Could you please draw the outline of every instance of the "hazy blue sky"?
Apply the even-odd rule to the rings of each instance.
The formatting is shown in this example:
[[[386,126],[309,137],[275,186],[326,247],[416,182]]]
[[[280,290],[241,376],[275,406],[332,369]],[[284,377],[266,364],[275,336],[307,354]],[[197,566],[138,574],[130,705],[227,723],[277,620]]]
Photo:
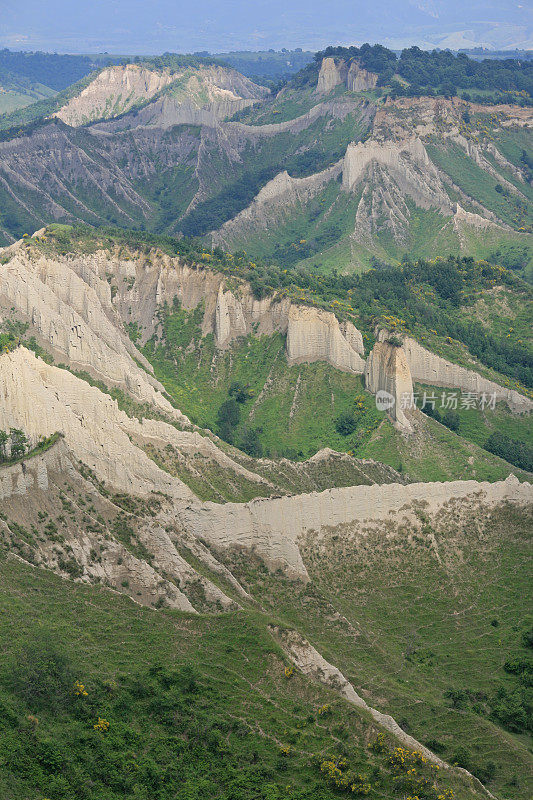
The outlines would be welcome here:
[[[0,45],[14,49],[36,49],[75,52],[155,53],[164,51],[187,52],[206,49],[212,52],[245,49],[292,48],[298,46],[315,50],[331,43],[381,42],[394,46],[417,43],[423,46],[448,46],[453,48],[481,43],[493,47],[532,47],[532,0],[370,0],[196,0],[0,0]]]

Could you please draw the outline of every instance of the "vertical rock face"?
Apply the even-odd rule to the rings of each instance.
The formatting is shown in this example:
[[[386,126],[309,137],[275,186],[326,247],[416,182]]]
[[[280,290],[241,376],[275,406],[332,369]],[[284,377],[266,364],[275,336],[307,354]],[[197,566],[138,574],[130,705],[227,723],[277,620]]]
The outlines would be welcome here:
[[[143,357],[125,334],[111,302],[111,289],[105,277],[106,265],[95,256],[77,259],[32,258],[16,245],[11,258],[0,270],[0,309],[13,310],[32,326],[32,331],[60,361],[64,361],[78,371],[87,371],[107,384],[121,387],[140,402],[153,404],[174,417],[173,407],[161,394],[162,387],[150,374],[139,367],[135,361],[143,362]]]
[[[337,64],[333,57],[323,58],[319,74],[317,88],[317,92],[321,94],[327,94],[336,86],[344,82],[347,74],[346,66],[344,60]]]
[[[291,306],[289,314],[287,334],[287,356],[289,363],[296,363],[320,361],[326,361],[338,369],[360,375],[364,370],[364,362],[360,355],[363,350],[361,333],[348,321],[340,324],[334,314],[317,308],[302,306]]]
[[[223,347],[233,339],[239,336],[245,336],[247,332],[247,328],[242,306],[241,304],[231,291],[225,292],[221,283],[218,293],[215,314],[215,336],[218,347]]]
[[[397,346],[383,337],[383,341],[377,341],[367,359],[365,372],[366,388],[375,395],[382,391],[388,393],[385,399],[390,402],[388,413],[399,428],[405,431],[412,430],[411,425],[402,408],[402,397],[410,397],[413,392],[413,388],[411,375],[405,352],[402,347]]]
[[[345,84],[347,89],[357,92],[375,88],[378,80],[378,75],[360,67],[356,61],[352,61],[349,65],[343,60],[336,61],[331,57],[325,57],[322,61],[317,84],[317,93],[324,94],[328,94],[336,85]]]
[[[348,71],[346,82],[347,88],[352,91],[362,91],[372,89],[376,87],[378,79],[378,75],[360,67],[357,62],[352,62]]]
[[[298,544],[307,532],[313,532],[313,537],[318,541],[322,530],[340,525],[357,524],[370,520],[391,520],[391,514],[403,514],[415,519],[412,508],[408,510],[409,505],[423,501],[427,513],[434,513],[450,500],[473,499],[480,504],[495,505],[505,501],[527,504],[531,502],[532,486],[528,483],[520,483],[513,475],[506,480],[491,484],[474,481],[457,481],[442,483],[393,484],[334,488],[325,491],[279,498],[253,500],[245,504],[229,503],[222,505],[207,502],[201,506],[186,506],[177,510],[182,527],[201,540],[222,549],[238,546],[253,549],[273,569],[280,567],[292,576],[307,579],[308,575]]]
[[[504,400],[513,412],[522,413],[533,410],[533,401],[513,390],[503,387],[471,370],[450,362],[426,349],[413,339],[406,336],[403,343],[408,366],[414,379],[432,385],[446,387],[479,394],[485,393],[489,395],[495,394],[498,400]]]

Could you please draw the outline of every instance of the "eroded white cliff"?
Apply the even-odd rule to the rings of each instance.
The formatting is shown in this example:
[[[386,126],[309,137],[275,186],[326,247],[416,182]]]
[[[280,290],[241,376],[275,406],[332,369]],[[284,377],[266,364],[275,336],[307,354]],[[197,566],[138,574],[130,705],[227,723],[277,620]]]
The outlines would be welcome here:
[[[11,259],[0,268],[0,312],[30,324],[30,330],[47,350],[60,362],[66,363],[75,370],[88,372],[108,385],[120,387],[141,403],[148,403],[158,408],[169,416],[187,422],[185,417],[176,413],[172,406],[162,395],[163,388],[148,371],[140,368],[136,362],[148,364],[125,334],[122,323],[111,303],[111,288],[106,276],[109,265],[103,254],[67,258],[36,256],[19,244],[11,247]]]
[[[165,422],[146,418],[140,421],[119,409],[116,400],[63,369],[47,364],[25,348],[20,347],[0,357],[0,429],[7,430],[13,427],[23,429],[33,445],[43,436],[49,436],[57,432],[62,433],[69,449],[77,459],[91,468],[100,479],[120,491],[142,495],[155,491],[161,491],[176,499],[194,500],[194,495],[182,481],[159,468],[143,449],[149,443],[163,448],[168,445],[183,455],[200,455],[239,475],[257,483],[265,483],[263,479],[238,464],[217,448],[213,442],[196,432],[182,431]]]
[[[416,381],[436,386],[448,387],[478,394],[495,395],[497,401],[505,401],[511,410],[518,413],[528,412],[533,409],[533,401],[513,389],[506,388],[482,376],[478,373],[450,362],[425,348],[415,340],[409,337],[403,337],[403,348],[412,377]]]
[[[367,359],[365,370],[365,385],[368,390],[377,396],[383,404],[383,410],[386,410],[399,429],[406,431],[412,430],[412,426],[404,411],[406,398],[408,403],[413,394],[413,387],[411,374],[404,350],[397,341],[383,336],[375,344]]]
[[[425,513],[432,514],[451,500],[469,500],[489,507],[505,501],[528,504],[533,501],[532,485],[520,482],[512,475],[507,480],[492,484],[473,481],[456,481],[445,483],[388,484],[329,489],[323,492],[264,500],[258,499],[245,504],[228,503],[221,507],[209,502],[200,507],[187,507],[179,511],[182,524],[197,537],[222,550],[233,547],[250,549],[255,552],[273,569],[282,568],[290,575],[306,580],[308,576],[298,545],[299,540],[307,532],[313,532],[317,537],[322,529],[353,523],[361,524],[366,521],[391,519],[401,512],[401,519],[416,520],[414,503],[424,502]]]
[[[365,363],[361,356],[364,352],[362,334],[348,321],[340,323],[334,314],[314,307],[292,305],[289,313],[287,333],[287,357],[290,364],[306,362],[325,361],[340,370],[360,375],[364,370]]]

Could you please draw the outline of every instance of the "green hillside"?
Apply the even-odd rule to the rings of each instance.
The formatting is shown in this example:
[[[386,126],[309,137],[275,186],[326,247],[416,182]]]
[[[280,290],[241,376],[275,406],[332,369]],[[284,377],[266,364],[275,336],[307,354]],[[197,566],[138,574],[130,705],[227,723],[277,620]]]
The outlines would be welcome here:
[[[332,532],[320,556],[310,541],[302,549],[313,581],[307,585],[268,573],[253,557],[236,554],[227,562],[264,610],[258,611],[254,601],[235,613],[195,615],[143,608],[104,589],[76,584],[14,560],[1,558],[0,674],[1,792],[6,800],[151,798],[269,800],[328,800],[344,796],[363,796],[377,800],[401,800],[412,790],[425,799],[482,797],[481,787],[456,774],[432,769],[413,756],[413,773],[396,761],[394,737],[378,738],[379,727],[337,695],[293,671],[266,626],[296,627],[349,677],[369,702],[396,716],[401,726],[447,759],[471,770],[492,790],[514,800],[529,798],[526,737],[528,706],[526,685],[530,618],[525,604],[530,521],[519,510],[463,519],[470,535],[444,515],[440,523],[413,536],[401,529],[387,546],[380,531],[349,540],[342,531]],[[347,790],[334,785],[324,761],[338,762]]]

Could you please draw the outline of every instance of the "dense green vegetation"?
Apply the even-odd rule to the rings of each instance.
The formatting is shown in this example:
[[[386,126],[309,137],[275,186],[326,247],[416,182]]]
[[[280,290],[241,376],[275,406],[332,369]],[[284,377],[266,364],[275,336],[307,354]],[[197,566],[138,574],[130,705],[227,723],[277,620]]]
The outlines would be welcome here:
[[[171,255],[178,255],[191,265],[209,264],[209,268],[248,281],[256,297],[262,298],[275,292],[332,310],[338,317],[352,319],[371,341],[375,324],[379,320],[400,330],[410,331],[450,360],[470,366],[469,353],[487,368],[486,372],[504,383],[503,375],[513,378],[522,389],[533,386],[533,358],[530,341],[531,333],[527,308],[531,298],[531,288],[510,271],[484,261],[476,262],[472,257],[408,261],[395,268],[377,269],[358,275],[340,275],[335,271],[324,274],[300,267],[286,268],[259,260],[251,261],[244,251],[231,255],[216,247],[210,252],[198,241],[102,227],[97,233],[85,227],[50,226],[50,240],[43,244],[30,241],[29,245],[66,253],[76,248],[114,247],[118,244],[150,249],[156,246]],[[506,330],[492,315],[481,322],[476,305],[489,296],[496,286],[503,286],[505,303],[517,309],[509,317],[509,308],[501,319],[517,321]]]
[[[4,47],[0,52],[0,71],[5,70],[27,79],[33,83],[43,84],[59,92],[76,83],[100,66],[118,62],[113,57],[107,56],[104,64],[96,63],[92,56],[36,52],[12,51]]]
[[[357,61],[361,67],[378,74],[380,86],[392,86],[392,94],[409,96],[439,94],[450,96],[457,94],[457,89],[500,91],[492,96],[495,102],[510,102],[509,92],[513,102],[526,105],[532,104],[533,86],[533,62],[527,60],[505,59],[487,59],[480,61],[470,59],[464,52],[456,55],[449,51],[425,51],[415,46],[402,50],[399,56],[381,45],[364,44],[360,47],[329,47],[315,54],[315,63],[308,66],[294,79],[296,83],[316,82],[319,65],[324,57],[341,58],[348,61]],[[404,82],[400,83],[395,76],[400,76]]]
[[[513,439],[499,432],[495,432],[490,436],[485,445],[486,449],[523,469],[533,472],[533,447],[524,442]]]
[[[430,522],[421,508],[418,531],[391,522],[349,530],[335,529],[320,538],[320,548],[313,533],[301,546],[312,583],[310,587],[297,587],[278,576],[259,574],[249,557],[234,555],[232,570],[252,593],[260,594],[264,607],[276,610],[289,625],[297,626],[361,691],[368,703],[384,702],[406,732],[421,739],[446,759],[471,769],[495,795],[511,799],[530,796],[528,736],[532,726],[530,604],[524,604],[523,592],[528,592],[531,533],[531,514],[507,507],[480,517],[475,509],[464,515],[453,509]]]
[[[0,561],[0,602],[6,613],[0,616],[0,757],[2,764],[0,792],[8,800],[26,800],[28,796],[53,800],[204,800],[207,796],[228,800],[321,800],[363,795],[373,800],[401,799],[406,770],[396,768],[392,760],[395,742],[388,734],[378,740],[379,728],[334,693],[311,683],[296,671],[285,673],[286,659],[265,626],[272,618],[252,610],[222,615],[192,615],[145,609],[103,590],[69,582],[14,561]],[[436,796],[474,798],[465,781],[452,774],[438,775],[420,762],[415,777],[425,788],[422,797],[435,800]],[[323,762],[345,758],[344,775],[368,788],[361,792],[341,791],[330,784]]]
[[[219,227],[249,205],[262,187],[279,173],[286,169],[292,177],[304,177],[320,171],[342,158],[349,143],[361,139],[367,132],[368,124],[361,115],[359,108],[341,120],[322,116],[299,133],[281,132],[274,136],[262,138],[256,142],[248,144],[242,153],[238,164],[219,163],[217,167],[215,190],[209,198],[198,203],[179,224],[179,230],[186,236],[200,236]]]

